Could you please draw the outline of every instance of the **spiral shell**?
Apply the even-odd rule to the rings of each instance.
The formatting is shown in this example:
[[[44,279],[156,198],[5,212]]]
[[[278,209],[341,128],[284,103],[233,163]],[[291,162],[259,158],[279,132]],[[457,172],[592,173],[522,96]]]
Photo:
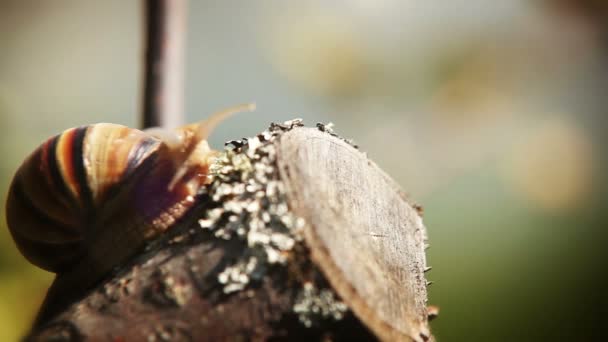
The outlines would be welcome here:
[[[216,114],[208,121],[183,127],[174,132],[166,133],[173,139],[166,139],[159,135],[115,124],[101,123],[69,129],[45,142],[28,157],[18,170],[10,187],[6,209],[9,229],[21,253],[33,264],[58,274],[83,263],[106,271],[134,253],[148,240],[163,232],[183,216],[195,204],[196,192],[207,180],[209,162],[214,153],[205,140],[209,131],[229,114],[252,107],[239,107]]]

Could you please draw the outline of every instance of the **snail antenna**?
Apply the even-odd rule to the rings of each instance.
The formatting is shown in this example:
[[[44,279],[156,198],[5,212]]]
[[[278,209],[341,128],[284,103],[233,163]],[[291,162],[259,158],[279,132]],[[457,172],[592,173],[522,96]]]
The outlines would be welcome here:
[[[197,123],[182,128],[182,130],[190,131],[193,136],[187,146],[191,146],[187,150],[187,155],[183,162],[176,172],[168,186],[168,190],[172,191],[179,180],[183,178],[192,168],[198,166],[202,163],[207,163],[209,158],[213,153],[206,140],[210,133],[214,130],[217,125],[230,116],[236,113],[243,112],[250,112],[256,109],[255,103],[249,103],[232,107],[219,112],[214,113],[211,117]]]
[[[196,137],[196,140],[200,141],[202,140],[206,140],[211,133],[217,126],[220,123],[232,115],[236,113],[243,112],[253,112],[256,108],[256,103],[248,103],[232,107],[226,109],[215,113],[210,117],[196,124],[198,128],[195,133]]]

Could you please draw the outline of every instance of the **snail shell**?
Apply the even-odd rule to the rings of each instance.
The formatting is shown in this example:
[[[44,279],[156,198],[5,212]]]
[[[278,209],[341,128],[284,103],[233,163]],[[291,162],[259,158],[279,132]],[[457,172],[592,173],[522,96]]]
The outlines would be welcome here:
[[[58,273],[66,272],[77,265],[85,264],[98,272],[107,271],[133,254],[148,241],[165,231],[194,205],[197,190],[207,182],[210,159],[214,154],[205,140],[209,132],[226,117],[234,112],[253,109],[253,104],[237,107],[215,114],[209,120],[179,128],[174,132],[158,130],[142,131],[115,124],[101,123],[69,129],[45,142],[28,157],[16,173],[10,187],[7,203],[7,223],[19,250],[30,262],[44,269]]]

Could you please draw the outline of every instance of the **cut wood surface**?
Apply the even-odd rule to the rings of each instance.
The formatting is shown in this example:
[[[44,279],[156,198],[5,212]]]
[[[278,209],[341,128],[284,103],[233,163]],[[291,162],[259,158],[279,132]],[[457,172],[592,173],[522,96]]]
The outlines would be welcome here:
[[[322,270],[332,285],[354,311],[376,334],[387,340],[398,340],[408,336],[415,340],[427,340],[430,336],[427,319],[426,284],[424,273],[426,266],[425,256],[426,234],[420,215],[390,178],[363,154],[342,140],[329,138],[327,134],[311,128],[291,130],[281,137],[278,162],[293,210],[309,224],[304,233],[314,261]]]
[[[286,198],[289,213],[303,219],[303,228],[292,231],[296,244],[280,254],[288,255],[285,262],[271,262],[269,257],[253,253],[249,233],[230,235],[229,226],[250,228],[244,222],[218,218],[213,229],[201,229],[198,219],[212,217],[209,213],[221,207],[223,201],[212,192],[201,194],[199,205],[188,218],[180,222],[171,232],[137,255],[93,288],[82,288],[70,298],[49,296],[38,322],[29,336],[30,340],[58,339],[63,340],[209,340],[375,340],[427,341],[432,338],[428,327],[426,301],[425,259],[426,233],[416,206],[411,204],[391,179],[362,153],[321,126],[317,129],[300,127],[292,123],[289,127],[277,125],[255,138],[234,143],[247,145],[240,154],[251,157],[252,171],[261,159],[272,162],[265,172],[274,173],[284,197],[277,197],[268,189],[261,192],[273,198],[260,198],[260,203],[271,202],[281,207],[276,198]],[[242,289],[230,290],[221,276],[232,266],[252,255],[258,258],[257,270],[233,276],[242,282]],[[250,151],[262,144],[272,146],[263,156],[252,157]],[[226,193],[226,187],[216,182],[213,189]],[[341,300],[351,309],[343,313]],[[227,174],[225,178],[233,181],[239,177]],[[269,216],[269,225],[279,222]],[[55,286],[62,286],[60,274]]]

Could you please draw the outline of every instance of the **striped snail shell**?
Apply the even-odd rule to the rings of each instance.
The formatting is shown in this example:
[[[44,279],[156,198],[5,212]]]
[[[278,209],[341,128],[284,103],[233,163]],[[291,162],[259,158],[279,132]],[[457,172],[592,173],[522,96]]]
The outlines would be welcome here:
[[[206,139],[211,130],[226,117],[235,112],[253,109],[253,105],[243,105],[215,114],[206,121],[182,127],[173,132],[156,129],[142,131],[115,124],[101,123],[69,129],[45,142],[28,157],[17,171],[10,187],[6,210],[9,229],[21,253],[32,263],[49,271],[61,273],[84,263],[90,269],[107,271],[132,255],[150,239],[164,232],[193,206],[198,189],[207,182],[210,159],[215,152],[210,149]]]

